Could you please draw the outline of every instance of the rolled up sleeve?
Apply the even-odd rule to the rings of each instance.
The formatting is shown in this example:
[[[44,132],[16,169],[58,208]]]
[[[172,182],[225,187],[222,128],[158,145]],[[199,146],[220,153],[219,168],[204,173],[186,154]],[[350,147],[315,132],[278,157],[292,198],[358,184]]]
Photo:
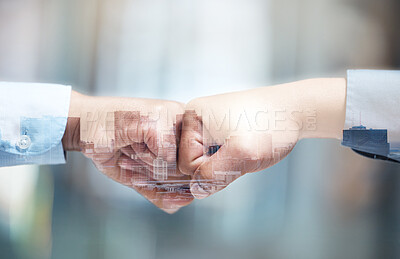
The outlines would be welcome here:
[[[65,158],[61,140],[64,134],[67,121],[70,102],[71,86],[47,84],[17,83],[10,83],[2,82],[0,85],[0,166],[9,166],[27,164],[58,164],[65,163]]]

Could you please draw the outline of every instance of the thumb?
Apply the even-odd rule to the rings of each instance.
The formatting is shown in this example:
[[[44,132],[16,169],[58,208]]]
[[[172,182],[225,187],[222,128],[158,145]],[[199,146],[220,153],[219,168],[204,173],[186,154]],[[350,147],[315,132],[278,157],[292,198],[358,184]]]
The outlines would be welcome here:
[[[270,150],[272,145],[271,138],[248,137],[244,135],[242,136],[232,136],[226,140],[224,145],[221,146],[217,152],[209,157],[204,157],[204,161],[197,169],[194,174],[191,184],[191,191],[193,196],[198,199],[203,199],[225,188],[231,183],[241,176],[247,173],[255,172],[272,164],[273,160]]]
[[[198,116],[194,110],[186,110],[182,120],[182,126],[180,142],[179,147],[179,154],[178,165],[181,172],[187,175],[193,175],[198,167],[202,164],[203,160],[204,149],[203,144],[203,127],[200,116]]]

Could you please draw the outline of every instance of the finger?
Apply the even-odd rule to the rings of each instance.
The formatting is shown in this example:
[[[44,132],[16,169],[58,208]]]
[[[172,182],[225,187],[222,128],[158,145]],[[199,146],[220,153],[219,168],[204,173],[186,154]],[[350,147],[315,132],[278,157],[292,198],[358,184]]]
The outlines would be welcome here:
[[[172,180],[168,182],[161,183],[151,177],[152,173],[144,162],[130,160],[126,155],[121,155],[118,161],[118,165],[114,165],[113,167],[108,167],[104,169],[105,174],[115,181],[130,187],[137,191],[153,204],[168,213],[174,213],[182,207],[189,204],[194,200],[189,187],[190,179],[186,179],[176,182]]]
[[[141,132],[142,136],[137,136],[132,148],[136,149],[139,148],[146,149],[153,153],[155,157],[160,158],[169,163],[176,163],[177,157],[177,141],[176,132],[172,125],[171,127],[158,125],[156,121],[150,121],[146,118],[141,120],[140,126],[141,130],[138,132]],[[141,146],[136,144],[135,143],[144,143],[146,146]]]
[[[193,175],[198,167],[204,162],[203,137],[203,130],[201,121],[201,117],[198,116],[194,110],[187,110],[183,116],[181,136],[179,148],[179,153],[178,166],[182,173],[189,175]]]
[[[152,173],[153,169],[152,165],[150,165],[139,159],[132,159],[132,156],[127,156],[127,155],[123,153],[116,162],[116,165],[125,170],[131,170],[129,171],[139,172],[143,174],[145,174],[151,177],[152,177]]]
[[[161,181],[155,178],[154,172],[155,168],[151,165],[148,165],[142,161],[138,160],[134,161],[125,155],[121,155],[118,161],[118,165],[124,170],[135,172],[131,182],[133,187],[142,194],[146,194],[146,198],[148,199],[157,206],[165,210],[178,209],[189,204],[193,199],[190,190],[190,177],[186,176],[184,178],[180,177],[169,176],[165,179]],[[125,173],[122,172],[119,181],[125,181]],[[168,175],[172,173],[168,170]]]
[[[207,197],[223,189],[238,178],[246,173],[255,172],[270,166],[273,161],[272,152],[272,145],[270,137],[261,139],[257,137],[249,137],[245,135],[241,136],[232,136],[226,140],[224,145],[214,154],[210,157],[204,159],[204,163],[199,166],[195,172],[191,186],[191,192],[195,198],[202,199]]]
[[[118,148],[123,149],[127,156],[135,155],[140,159],[150,165],[157,159],[167,162],[169,168],[175,168],[175,170],[171,170],[171,175],[178,176],[183,175],[176,169],[177,165],[177,147],[176,126],[171,123],[171,127],[162,122],[155,120],[149,119],[149,116],[144,116],[137,112],[116,112],[115,115],[116,140]],[[179,125],[182,117],[177,115],[175,120]],[[135,154],[127,148],[126,148],[130,144]]]
[[[158,131],[157,122],[149,118],[149,116],[142,115],[139,111],[118,111],[114,113],[115,143],[115,149],[119,149],[123,147],[127,146],[133,143],[145,143],[148,149],[155,154],[158,155]]]
[[[134,142],[142,142],[139,137],[143,136],[141,129],[142,128],[140,124],[142,118],[139,111],[115,111],[114,114],[114,119],[115,141],[115,149],[119,149],[128,145]]]
[[[183,174],[178,170],[176,170],[177,166],[177,143],[176,132],[172,128],[168,130],[161,130],[157,129],[157,125],[154,123],[149,123],[145,130],[141,130],[144,132],[143,141],[142,143],[133,143],[132,146],[133,149],[139,157],[141,159],[150,165],[156,166],[160,163],[164,164],[165,161],[166,167],[168,168],[169,176],[182,176]]]
[[[144,143],[132,143],[134,144],[121,148],[121,152],[132,159],[133,160],[140,160],[147,164],[148,165],[153,165],[153,162],[156,157],[147,147]]]

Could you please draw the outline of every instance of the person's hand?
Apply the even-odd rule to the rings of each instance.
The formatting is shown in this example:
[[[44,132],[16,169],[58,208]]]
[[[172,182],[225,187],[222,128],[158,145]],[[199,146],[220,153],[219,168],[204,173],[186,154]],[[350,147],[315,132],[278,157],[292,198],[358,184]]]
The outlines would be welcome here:
[[[313,137],[339,137],[342,128],[344,103],[343,79],[332,79],[324,90],[321,82],[310,80],[284,85],[261,88],[246,91],[200,98],[195,99],[186,105],[179,152],[179,167],[182,172],[193,177],[191,185],[191,191],[195,198],[204,198],[223,189],[236,179],[245,174],[262,170],[275,164],[287,156],[300,138]],[[342,91],[338,91],[337,84]],[[336,102],[335,95],[340,102]]]
[[[173,213],[181,207],[189,204],[194,199],[189,190],[190,176],[184,175],[177,169],[177,152],[180,129],[183,112],[183,105],[177,102],[145,99],[130,98],[90,97],[73,92],[67,128],[63,141],[64,147],[68,150],[78,150],[93,161],[96,167],[103,173],[112,179],[137,191],[158,207],[169,213]]]

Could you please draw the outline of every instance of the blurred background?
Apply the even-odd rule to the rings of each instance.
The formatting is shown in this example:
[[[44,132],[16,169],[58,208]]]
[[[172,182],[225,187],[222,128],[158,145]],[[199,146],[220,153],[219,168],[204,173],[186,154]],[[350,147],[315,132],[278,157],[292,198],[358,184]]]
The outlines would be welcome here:
[[[159,98],[187,101],[195,97],[316,77],[345,77],[348,68],[367,68],[396,69],[400,64],[400,1],[393,0],[148,0],[0,0],[0,80],[59,83],[72,85],[74,89],[87,94]],[[59,166],[27,166],[0,169],[0,258],[270,258],[400,258],[400,166],[392,163],[368,160],[343,147],[336,140],[306,140],[299,143],[287,159],[267,170],[241,178],[225,190],[205,200],[197,201],[172,216],[160,211],[132,190],[115,183],[100,173],[79,153],[68,153],[68,164]]]

